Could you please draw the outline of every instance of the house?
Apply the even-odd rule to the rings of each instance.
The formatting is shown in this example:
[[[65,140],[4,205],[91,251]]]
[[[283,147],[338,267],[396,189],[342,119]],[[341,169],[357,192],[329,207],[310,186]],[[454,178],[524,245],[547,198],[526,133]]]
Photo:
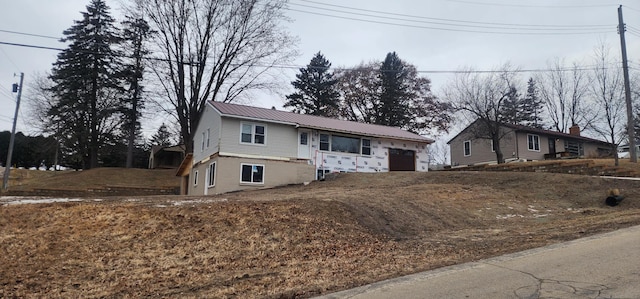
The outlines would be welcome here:
[[[504,136],[500,140],[500,147],[506,161],[523,160],[539,160],[569,157],[606,157],[612,154],[612,144],[603,141],[581,136],[580,129],[577,125],[571,126],[569,134],[519,125],[501,124]],[[478,129],[479,124],[476,120],[449,141],[452,166],[496,163],[496,156],[493,146],[493,142],[489,139],[475,138],[474,130]]]
[[[188,192],[182,192],[192,195],[218,194],[232,191],[280,186],[290,184],[299,184],[324,178],[325,173],[339,172],[428,171],[428,155],[427,146],[432,140],[398,128],[382,126],[241,105],[209,101],[204,108],[200,121],[193,134],[194,153],[184,159],[176,175],[183,176],[183,186]]]
[[[155,169],[159,168],[164,169],[169,169],[178,168],[183,160],[185,156],[185,145],[177,145],[175,146],[153,146],[150,152],[149,161],[149,169]]]

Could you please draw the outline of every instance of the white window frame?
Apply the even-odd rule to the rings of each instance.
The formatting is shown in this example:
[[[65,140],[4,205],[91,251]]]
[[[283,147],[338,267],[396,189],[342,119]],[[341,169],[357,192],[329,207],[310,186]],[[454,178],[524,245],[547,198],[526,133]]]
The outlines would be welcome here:
[[[248,145],[265,146],[267,145],[267,124],[257,123],[241,122],[240,127],[239,142],[242,144]],[[247,125],[251,126],[251,142],[243,142],[242,138],[243,132],[242,130],[245,125]],[[264,128],[264,143],[257,143],[255,142],[256,132],[256,126],[260,126]]]
[[[361,155],[370,156],[371,154],[371,148],[372,140],[368,138],[361,138],[361,143],[360,141],[361,149]],[[369,150],[369,154],[364,154],[364,148],[368,148]],[[369,143],[369,145],[367,146],[364,145],[364,141],[367,140]]]
[[[266,173],[266,168],[264,164],[243,163],[242,163],[240,165],[240,184],[262,185],[266,184],[265,183]],[[253,172],[253,167],[256,166],[262,167],[262,182],[253,182],[253,176],[251,176],[251,182],[243,181],[242,178],[242,173],[244,166],[251,166]]]
[[[197,169],[194,173],[194,178],[193,185],[196,186],[198,185],[198,180],[199,172]]]
[[[210,146],[210,128],[207,128],[206,135],[206,148],[209,148]]]
[[[217,162],[213,162],[209,164],[208,168],[208,172],[207,183],[208,187],[214,187],[216,182],[216,176],[217,166]],[[212,165],[213,167],[213,172],[212,169]]]
[[[471,140],[466,140],[464,141],[463,142],[463,153],[464,157],[468,157],[471,156]],[[469,152],[468,155],[466,149],[468,143]]]
[[[527,138],[528,150],[531,151],[540,152],[540,139],[539,135],[531,134],[527,134]],[[537,148],[536,150],[536,146],[537,144]],[[530,138],[531,136],[531,140]]]
[[[201,152],[203,152],[205,148],[205,132],[203,131],[201,135],[202,135],[201,138],[202,136],[201,148]]]
[[[491,152],[495,152],[495,149],[493,139],[489,139],[490,146],[491,148]]]

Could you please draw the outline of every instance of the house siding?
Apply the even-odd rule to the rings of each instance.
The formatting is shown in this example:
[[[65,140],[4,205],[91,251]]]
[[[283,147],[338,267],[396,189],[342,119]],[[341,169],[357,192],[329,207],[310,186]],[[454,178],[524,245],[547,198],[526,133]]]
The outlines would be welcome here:
[[[231,153],[249,155],[277,157],[290,158],[296,158],[298,153],[297,139],[297,130],[294,126],[275,123],[246,120],[225,117],[222,126],[219,151],[225,153]],[[264,145],[252,144],[244,144],[240,142],[241,127],[241,123],[265,125],[266,137]]]
[[[206,105],[203,113],[195,133],[193,136],[194,142],[194,146],[193,161],[196,162],[201,161],[206,158],[219,151],[221,130],[222,130],[222,120],[220,114],[216,112],[213,108],[208,105]],[[202,150],[201,147],[203,138],[202,133],[205,132],[208,128],[210,132],[209,141],[209,146]]]
[[[465,130],[449,143],[450,146],[451,162],[453,166],[476,164],[497,162],[496,153],[491,150],[491,140],[474,138],[473,134]],[[513,158],[517,155],[516,144],[518,144],[518,140],[516,140],[514,131],[509,131],[500,141],[500,148],[503,154],[504,159],[509,159]],[[464,156],[464,142],[471,140],[471,154],[468,156]]]
[[[291,184],[300,184],[313,181],[315,176],[315,171],[313,166],[305,162],[279,161],[274,160],[243,158],[219,156],[214,159],[195,166],[193,171],[198,170],[203,176],[200,180],[198,186],[192,186],[189,194],[204,194],[206,187],[206,194],[211,195],[243,190],[262,189]],[[264,184],[241,183],[241,164],[256,164],[264,166]],[[216,163],[215,186],[209,187],[206,180],[206,170],[214,160]]]

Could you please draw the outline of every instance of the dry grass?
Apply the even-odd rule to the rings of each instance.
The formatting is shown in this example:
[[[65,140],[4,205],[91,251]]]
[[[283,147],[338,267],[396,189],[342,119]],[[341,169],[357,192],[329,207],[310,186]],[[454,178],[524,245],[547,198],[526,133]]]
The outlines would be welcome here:
[[[122,198],[101,202],[93,202],[0,206],[0,297],[68,297],[279,298],[306,297],[352,287],[392,277],[540,246],[633,225],[640,224],[640,182],[556,174],[528,173],[432,172],[425,173],[347,174],[330,181],[258,191],[234,193],[215,197],[167,197]],[[603,204],[608,188],[618,188],[626,198],[619,207],[612,208]]]
[[[9,188],[15,190],[52,189],[83,190],[108,186],[141,187],[177,187],[181,184],[179,178],[175,176],[175,170],[169,169],[137,169],[115,168],[98,168],[90,170],[76,171],[70,170],[57,172],[49,171],[23,170],[20,169],[11,171]]]

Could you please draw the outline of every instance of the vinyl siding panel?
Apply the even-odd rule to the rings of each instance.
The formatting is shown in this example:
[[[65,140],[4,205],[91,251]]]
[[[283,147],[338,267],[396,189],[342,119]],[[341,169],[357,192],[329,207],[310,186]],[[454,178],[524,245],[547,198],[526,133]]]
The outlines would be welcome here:
[[[497,161],[495,152],[491,151],[491,140],[487,139],[478,139],[473,137],[473,134],[467,131],[464,131],[460,134],[449,143],[450,146],[451,162],[453,166],[478,164],[487,163],[494,163]],[[517,143],[514,132],[510,132],[500,140],[500,147],[502,151],[504,159],[516,158],[517,154],[516,145]],[[468,140],[471,140],[471,155],[467,156],[464,156],[464,141]]]
[[[208,105],[206,105],[200,121],[193,137],[194,143],[194,156],[193,161],[197,163],[219,151],[220,137],[222,126],[220,115],[212,108]],[[202,133],[205,132],[205,139],[207,129],[209,129],[209,145],[207,148],[205,140],[205,149],[202,151],[202,144],[203,138]]]
[[[223,153],[230,153],[239,154],[277,157],[292,158],[296,158],[298,153],[298,136],[297,129],[293,126],[274,123],[269,123],[257,121],[253,121],[224,117],[222,120],[219,151]],[[241,123],[253,124],[257,124],[265,126],[266,136],[264,145],[256,144],[245,144],[240,142],[241,132]]]

